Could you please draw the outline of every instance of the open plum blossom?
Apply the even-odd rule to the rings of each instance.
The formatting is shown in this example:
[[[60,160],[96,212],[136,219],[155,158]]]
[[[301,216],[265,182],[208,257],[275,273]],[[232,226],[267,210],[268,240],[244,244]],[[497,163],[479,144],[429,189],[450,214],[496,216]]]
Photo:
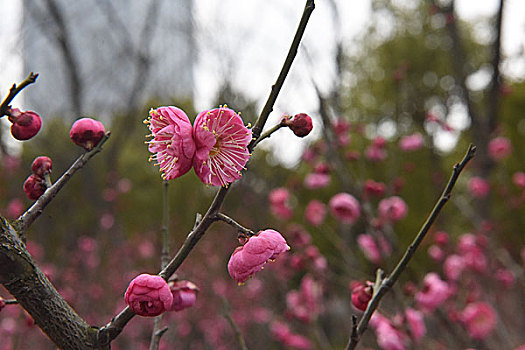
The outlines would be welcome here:
[[[160,276],[145,274],[141,274],[131,281],[125,293],[125,302],[137,315],[151,317],[157,316],[170,309],[172,305],[173,299],[172,293],[166,281]]]
[[[149,145],[148,150],[155,155],[150,157],[150,161],[155,161],[155,165],[159,165],[162,178],[165,180],[170,180],[183,175],[191,169],[196,148],[193,138],[193,128],[187,116],[181,109],[171,106],[149,110],[150,117],[144,122],[148,125],[154,139],[147,142]]]
[[[450,294],[449,285],[444,281],[435,273],[428,273],[424,278],[423,285],[423,289],[415,295],[415,299],[420,308],[424,310],[430,312],[434,310],[446,301]]]
[[[199,114],[195,120],[193,134],[196,146],[196,152],[193,161],[193,167],[198,177],[206,184],[210,184],[214,186],[225,186],[241,177],[241,172],[249,158],[250,154],[247,147],[252,138],[251,130],[244,126],[242,119],[236,112],[224,106],[219,108],[204,111]]]
[[[267,262],[274,260],[282,253],[290,249],[286,241],[280,233],[275,230],[267,229],[249,238],[243,246],[237,247],[230,258],[228,265],[228,270],[231,277],[240,284],[246,282],[249,278],[262,269]]]
[[[467,305],[461,314],[461,320],[465,325],[469,334],[472,338],[480,340],[486,338],[494,330],[496,323],[496,313],[492,307],[488,303],[482,302],[475,302]]]
[[[393,222],[398,221],[404,218],[408,212],[408,208],[404,200],[398,196],[392,196],[384,199],[379,203],[378,208],[379,215],[382,219]]]
[[[351,195],[347,193],[339,193],[332,197],[329,203],[329,206],[334,217],[343,223],[348,224],[352,224],[359,218],[360,214],[360,207],[359,203],[356,198]]]

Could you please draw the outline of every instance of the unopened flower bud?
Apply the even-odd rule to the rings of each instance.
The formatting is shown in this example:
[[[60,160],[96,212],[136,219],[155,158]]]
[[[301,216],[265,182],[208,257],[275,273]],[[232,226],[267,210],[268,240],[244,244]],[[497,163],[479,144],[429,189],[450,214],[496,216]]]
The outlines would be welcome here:
[[[74,123],[70,131],[70,137],[73,142],[79,146],[84,148],[87,150],[91,150],[98,144],[105,134],[105,129],[102,123],[93,119],[89,118],[81,118]]]
[[[162,277],[156,275],[142,274],[131,281],[125,293],[125,302],[137,315],[149,317],[157,316],[170,309],[172,304],[173,298],[172,294],[167,283]]]
[[[25,181],[23,185],[23,189],[29,199],[33,200],[37,200],[45,191],[46,190],[46,186],[44,184],[44,180],[39,176],[35,174],[31,174]]]
[[[359,310],[365,311],[368,305],[368,304],[372,297],[373,293],[373,283],[369,281],[362,283],[358,281],[353,281],[351,284],[351,297],[352,305]]]
[[[290,118],[285,117],[282,122],[282,125],[287,126],[293,131],[296,136],[300,137],[304,137],[308,135],[311,131],[313,127],[312,120],[310,116],[304,113],[300,113]]]
[[[11,135],[18,140],[27,140],[35,136],[39,131],[41,127],[42,122],[40,116],[36,113],[32,111],[26,111],[22,112],[17,108],[12,108],[9,113],[10,113],[9,119],[12,123],[11,130]]]
[[[35,158],[32,164],[32,169],[33,173],[43,178],[45,174],[49,174],[51,172],[52,168],[52,161],[49,157],[45,156],[40,156],[36,158]]]
[[[169,281],[169,286],[173,296],[173,300],[172,305],[169,311],[180,311],[187,308],[191,307],[195,304],[197,295],[199,289],[193,282],[182,280],[184,281]]]

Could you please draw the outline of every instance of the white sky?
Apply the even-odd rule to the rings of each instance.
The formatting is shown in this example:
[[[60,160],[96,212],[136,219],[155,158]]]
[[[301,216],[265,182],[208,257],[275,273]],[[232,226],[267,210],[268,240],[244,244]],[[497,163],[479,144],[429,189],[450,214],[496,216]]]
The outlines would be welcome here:
[[[262,107],[279,72],[303,9],[305,1],[291,0],[195,0],[197,26],[202,44],[196,73],[196,104],[199,109],[209,108],[216,89],[225,76],[230,77],[238,89],[257,101]],[[333,77],[333,39],[335,31],[330,8],[326,0],[317,0],[315,10],[308,25],[303,42],[312,58],[313,66],[306,61],[304,51],[300,51],[289,76],[278,99],[269,123],[277,123],[282,113],[315,113],[316,103],[310,83],[311,76],[325,89]],[[16,31],[20,26],[20,0],[0,0],[0,13],[10,21],[4,21],[0,37],[0,44],[3,49],[0,55],[0,93],[3,97],[12,83],[23,78],[29,72],[22,72],[21,62],[16,55]],[[502,68],[507,72],[525,78],[525,60],[523,53],[525,38],[525,0],[506,0],[503,37],[503,51],[506,56],[518,57]],[[337,0],[344,38],[347,43],[366,27],[370,11],[370,0]],[[491,15],[496,11],[499,0],[457,0],[457,9],[460,16],[475,23],[478,17]],[[278,135],[265,142],[282,149],[286,144],[286,151],[276,153],[285,154],[284,161],[293,162],[301,151],[302,141],[286,130],[279,130]],[[413,0],[392,0],[396,2],[409,2]]]

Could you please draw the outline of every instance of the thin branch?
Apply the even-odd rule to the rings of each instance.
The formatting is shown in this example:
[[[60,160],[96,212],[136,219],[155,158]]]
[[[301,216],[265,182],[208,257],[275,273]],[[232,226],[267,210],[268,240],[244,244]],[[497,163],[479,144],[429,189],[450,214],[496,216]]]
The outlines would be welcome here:
[[[9,93],[0,106],[0,117],[8,114],[8,109],[11,102],[17,94],[23,90],[27,86],[34,83],[38,77],[38,73],[31,72],[26,79],[19,84],[13,84],[10,89]]]
[[[110,132],[107,132],[95,148],[82,154],[58,180],[50,187],[43,194],[29,209],[16,220],[13,225],[17,230],[21,236],[40,215],[44,209],[77,171],[81,169],[91,158],[102,150],[103,144],[107,141],[110,136]]]
[[[441,196],[418,233],[395,268],[387,278],[383,279],[381,270],[378,270],[375,283],[373,296],[369,303],[365,312],[361,318],[357,328],[357,336],[351,336],[346,348],[348,350],[355,349],[359,341],[361,336],[366,330],[371,317],[377,308],[383,296],[390,290],[406,267],[430,228],[436,219],[443,207],[449,199],[453,188],[460,174],[467,164],[474,156],[476,147],[471,144],[461,162],[456,164],[453,168],[451,176]]]
[[[260,143],[263,140],[270,137],[272,134],[284,126],[284,125],[282,122],[278,124],[269,129],[260,135],[255,142],[254,147]]]
[[[240,329],[232,317],[229,304],[226,298],[222,297],[223,304],[224,308],[224,316],[230,324],[232,328],[239,343],[240,349],[243,350],[248,350],[245,340]]]
[[[15,305],[19,304],[18,300],[14,299],[6,299],[2,301],[6,304],[4,305]]]
[[[231,186],[227,187],[221,187],[216,194],[207,212],[189,234],[179,250],[168,264],[158,275],[167,280],[172,276],[207,230],[212,223],[216,220],[216,216],[219,212],[222,205]],[[271,111],[293,61],[309,18],[315,6],[313,0],[306,0],[306,5],[301,18],[300,23],[286,59],[276,84],[272,87],[272,91],[260,115],[255,124],[254,131],[252,129],[253,140],[248,147],[250,153],[255,147],[255,142],[266,123],[268,116]],[[125,326],[135,315],[129,307],[126,307],[106,325],[99,329],[98,336],[101,345],[108,344],[120,334]]]
[[[290,69],[297,52],[308,22],[309,18],[315,7],[314,0],[307,0],[298,28],[281,71],[275,83],[272,87],[270,94],[264,107],[259,117],[252,130],[252,134],[255,140],[248,146],[250,153],[255,146],[255,142],[259,137],[270,114],[273,110],[273,107]]]
[[[248,236],[252,236],[256,234],[253,230],[246,228],[245,227],[241,225],[233,219],[226,215],[222,213],[219,213],[215,216],[217,221],[218,220],[219,220],[224,222],[230,225],[236,229],[238,231],[239,231]]]
[[[152,335],[152,341],[150,345],[150,350],[154,350],[159,349],[160,341],[161,337],[167,332],[168,328],[167,326],[163,328],[158,330],[155,330]],[[155,322],[157,319],[156,317],[156,319]]]

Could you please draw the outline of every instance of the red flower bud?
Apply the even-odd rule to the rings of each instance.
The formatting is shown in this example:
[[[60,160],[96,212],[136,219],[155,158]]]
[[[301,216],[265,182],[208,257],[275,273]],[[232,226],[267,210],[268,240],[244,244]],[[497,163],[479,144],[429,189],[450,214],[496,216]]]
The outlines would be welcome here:
[[[173,302],[170,311],[180,311],[184,309],[188,308],[194,305],[196,300],[197,294],[199,292],[199,288],[193,283],[189,281],[169,281],[168,285],[173,296]]]
[[[301,114],[297,114],[292,118],[287,118],[283,120],[283,124],[288,127],[293,131],[296,136],[300,137],[304,137],[308,135],[311,131],[313,127],[312,121],[311,117],[304,113],[299,113]]]
[[[44,184],[44,180],[39,176],[35,174],[31,174],[25,181],[23,185],[23,189],[29,199],[33,200],[37,200],[45,191],[46,190],[46,186]]]
[[[41,177],[44,177],[44,175],[50,173],[52,169],[52,161],[49,157],[45,156],[40,156],[36,158],[35,158],[32,164],[32,169],[33,173]]]
[[[359,310],[364,311],[366,310],[368,304],[372,297],[373,291],[373,283],[369,281],[362,283],[354,280],[351,284],[351,297],[352,305]]]
[[[70,131],[70,138],[75,144],[88,150],[92,149],[98,144],[105,134],[105,129],[102,123],[93,119],[89,118],[81,118],[74,123]]]
[[[40,116],[36,113],[32,111],[28,111],[22,112],[17,108],[11,108],[10,113],[9,120],[13,123],[11,127],[11,135],[18,140],[27,140],[35,136],[39,131],[41,127],[42,122]]]

